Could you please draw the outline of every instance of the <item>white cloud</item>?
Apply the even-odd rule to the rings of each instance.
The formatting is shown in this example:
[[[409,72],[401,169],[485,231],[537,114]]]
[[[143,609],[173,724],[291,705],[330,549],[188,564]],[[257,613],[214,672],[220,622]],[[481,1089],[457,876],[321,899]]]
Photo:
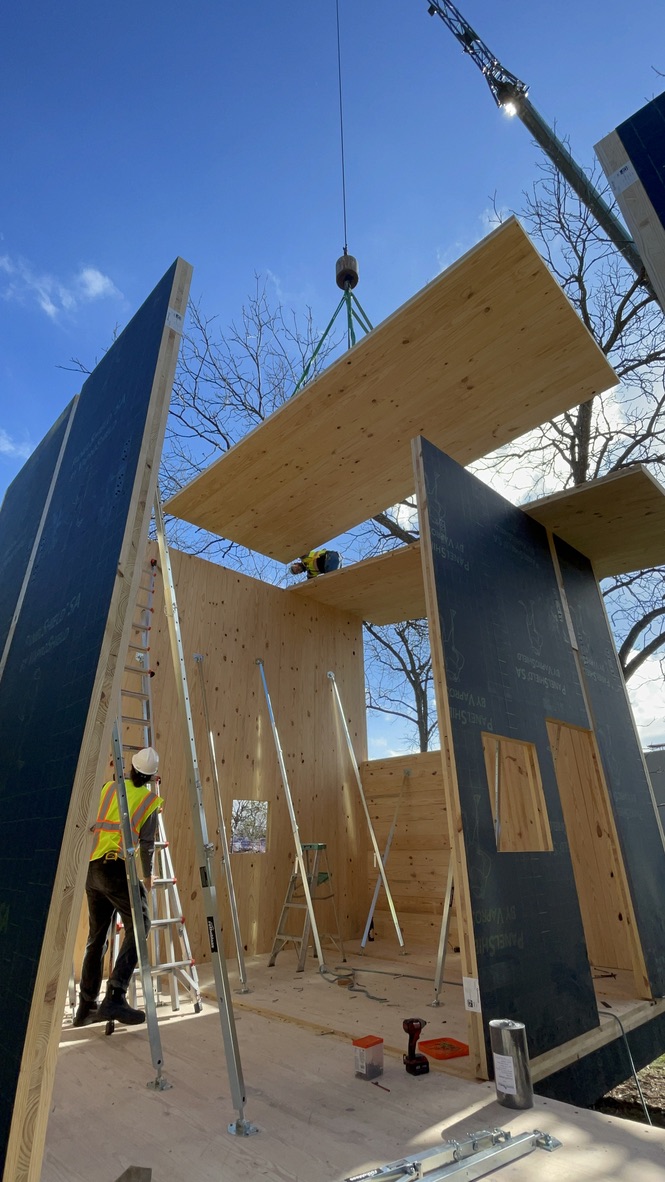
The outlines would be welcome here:
[[[417,533],[419,529],[419,524],[418,509],[416,504],[411,506],[403,503],[398,503],[389,509],[398,525],[404,529],[412,532]]]
[[[13,439],[4,429],[0,428],[0,455],[4,455],[12,458],[27,459],[34,447],[28,443],[19,443]]]
[[[480,216],[481,225],[483,229],[483,236],[487,235],[512,216],[513,212],[510,208],[503,206],[493,207],[486,207]]]
[[[641,669],[626,683],[642,747],[646,749],[651,744],[665,743],[665,680],[658,656],[648,657]]]
[[[513,211],[506,207],[487,207],[480,215],[478,219],[478,228],[466,237],[447,244],[445,248],[437,247],[435,253],[437,269],[433,278],[445,270],[475,246],[511,216]]]
[[[50,273],[40,273],[22,258],[13,259],[8,255],[0,255],[0,275],[5,277],[4,282],[0,282],[0,296],[5,300],[29,305],[36,302],[38,306],[50,319],[55,320],[62,314],[73,315],[80,305],[102,298],[122,299],[122,295],[110,278],[94,267],[84,265],[65,283]]]
[[[102,297],[117,297],[121,294],[108,276],[106,276],[97,269],[92,267],[86,267],[81,269],[77,277],[77,281],[82,297],[90,300]]]

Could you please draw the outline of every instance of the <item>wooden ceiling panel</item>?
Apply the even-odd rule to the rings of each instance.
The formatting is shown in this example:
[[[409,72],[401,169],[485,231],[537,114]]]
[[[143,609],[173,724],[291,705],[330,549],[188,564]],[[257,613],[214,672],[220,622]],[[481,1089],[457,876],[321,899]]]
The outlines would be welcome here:
[[[614,474],[523,506],[524,510],[591,560],[598,579],[665,564],[665,490],[641,464]]]
[[[640,465],[520,507],[526,512],[589,558],[599,579],[665,563],[665,489]],[[420,545],[416,543],[291,587],[288,593],[357,615],[377,626],[426,617]]]
[[[517,221],[512,218],[426,287],[175,496],[164,506],[169,513],[283,562],[337,536],[413,492],[410,440],[421,433],[464,465],[617,382],[613,372]]]
[[[303,582],[289,589],[289,593],[356,615],[376,625],[397,623],[409,619],[425,618],[426,610],[420,548],[420,542],[376,556],[335,572]]]

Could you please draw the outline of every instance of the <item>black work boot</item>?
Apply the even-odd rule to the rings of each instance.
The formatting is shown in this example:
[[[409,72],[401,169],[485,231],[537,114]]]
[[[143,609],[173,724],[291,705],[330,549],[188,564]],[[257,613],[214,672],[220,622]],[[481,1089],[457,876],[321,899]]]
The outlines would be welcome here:
[[[125,992],[117,987],[110,987],[98,1010],[96,1020],[103,1021],[115,1020],[128,1025],[139,1025],[145,1021],[145,1012],[131,1007],[126,1000]]]
[[[80,997],[78,1006],[72,1023],[73,1027],[80,1027],[91,1024],[99,1020],[97,1002],[90,1002]]]

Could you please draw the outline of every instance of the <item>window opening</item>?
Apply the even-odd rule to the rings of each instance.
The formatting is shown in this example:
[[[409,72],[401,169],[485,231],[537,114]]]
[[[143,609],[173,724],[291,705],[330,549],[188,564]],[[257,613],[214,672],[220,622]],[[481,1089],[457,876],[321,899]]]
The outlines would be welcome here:
[[[267,844],[268,801],[246,800],[233,800],[231,820],[231,853],[266,853]]]
[[[501,853],[516,852],[552,852],[553,845],[536,749],[534,744],[483,732],[482,740],[494,826],[497,851]]]

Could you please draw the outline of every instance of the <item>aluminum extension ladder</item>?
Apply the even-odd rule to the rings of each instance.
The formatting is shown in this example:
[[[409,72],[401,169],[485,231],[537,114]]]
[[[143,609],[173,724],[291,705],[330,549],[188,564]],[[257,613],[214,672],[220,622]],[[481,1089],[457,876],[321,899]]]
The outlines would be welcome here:
[[[205,911],[220,1022],[232,1102],[236,1110],[236,1118],[226,1127],[231,1135],[246,1137],[259,1131],[245,1116],[246,1094],[225,956],[224,937],[217,901],[213,857],[215,847],[209,836],[197,755],[177,600],[159,493],[157,491],[154,504],[156,534],[164,583],[164,602],[169,634],[179,711],[186,754],[186,780],[191,810],[192,828],[201,889],[201,897]]]
[[[160,1005],[162,993],[169,993],[172,1011],[180,1011],[181,990],[190,996],[196,1014],[202,1010],[199,982],[183,913],[162,812],[158,816],[151,904],[151,929],[148,939],[151,973]],[[133,754],[144,747],[155,746],[151,685],[153,674],[149,657],[157,563],[153,558],[143,569],[135,611],[128,656],[124,669],[124,687],[121,692],[123,739],[122,750],[125,767],[129,768]],[[114,932],[113,957],[117,957],[122,933],[121,925],[117,924]],[[139,971],[137,967],[132,983],[132,996],[135,1002]]]
[[[305,966],[312,930],[309,907],[302,884],[299,861],[296,857],[279,920],[268,963],[269,967],[273,967],[280,951],[289,943],[293,943],[299,952],[297,971],[302,972]],[[303,862],[312,903],[331,901],[335,923],[335,932],[319,933],[320,941],[329,940],[340,953],[344,962],[346,958],[340,933],[331,874],[327,856],[326,843],[302,843]],[[297,915],[304,912],[304,922],[300,935],[288,930],[289,920],[294,911]],[[322,890],[327,890],[327,894],[321,894]]]

